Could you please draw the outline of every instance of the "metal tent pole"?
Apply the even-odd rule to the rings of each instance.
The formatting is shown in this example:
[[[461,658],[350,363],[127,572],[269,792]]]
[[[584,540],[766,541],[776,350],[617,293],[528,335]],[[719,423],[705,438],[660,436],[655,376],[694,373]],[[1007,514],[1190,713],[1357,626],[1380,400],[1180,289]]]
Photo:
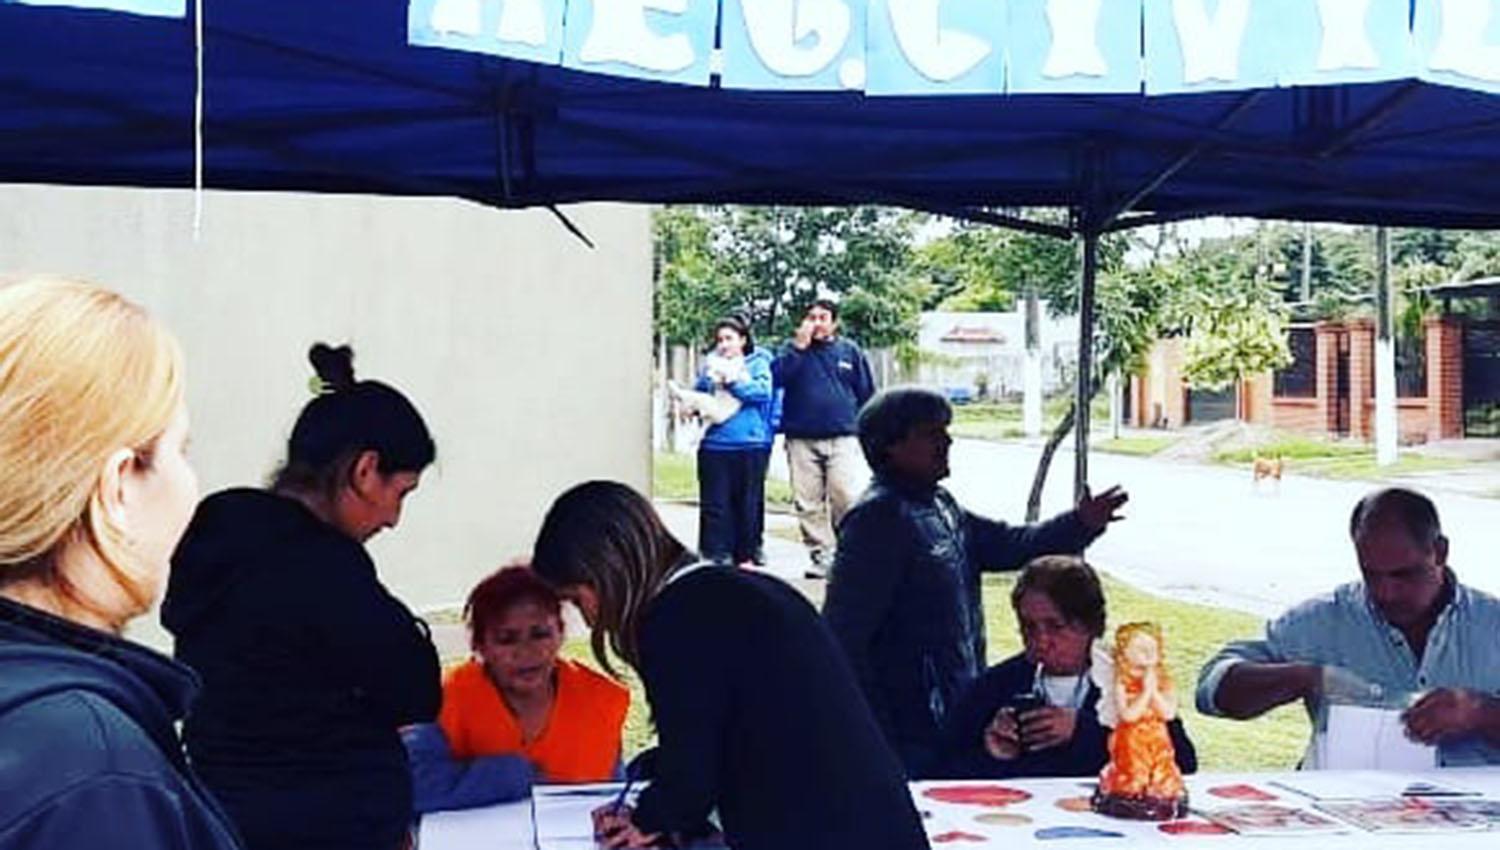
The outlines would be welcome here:
[[[1088,483],[1088,445],[1090,426],[1090,405],[1092,394],[1093,348],[1097,270],[1100,234],[1095,228],[1089,228],[1083,235],[1082,248],[1083,252],[1079,302],[1079,330],[1075,409],[1075,468],[1074,497],[1075,503],[1083,498]]]

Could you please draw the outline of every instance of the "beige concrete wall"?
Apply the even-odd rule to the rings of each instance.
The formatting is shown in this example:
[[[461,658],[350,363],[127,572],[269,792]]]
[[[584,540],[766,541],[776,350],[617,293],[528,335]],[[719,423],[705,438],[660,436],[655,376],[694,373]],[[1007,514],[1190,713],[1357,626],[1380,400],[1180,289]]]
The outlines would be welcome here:
[[[396,593],[418,608],[460,600],[477,578],[511,555],[527,548],[550,499],[572,482],[610,476],[645,489],[650,477],[650,247],[648,213],[645,207],[593,205],[566,210],[598,246],[591,252],[545,211],[502,212],[452,200],[211,193],[206,196],[201,241],[193,241],[190,192],[0,186],[0,275],[43,272],[93,279],[136,298],[164,317],[184,341],[189,360],[195,462],[206,492],[226,486],[261,483],[277,462],[296,413],[308,397],[305,349],[316,339],[354,344],[359,375],[386,380],[409,394],[429,421],[439,446],[439,461],[410,500],[401,526],[371,544],[382,575]]]

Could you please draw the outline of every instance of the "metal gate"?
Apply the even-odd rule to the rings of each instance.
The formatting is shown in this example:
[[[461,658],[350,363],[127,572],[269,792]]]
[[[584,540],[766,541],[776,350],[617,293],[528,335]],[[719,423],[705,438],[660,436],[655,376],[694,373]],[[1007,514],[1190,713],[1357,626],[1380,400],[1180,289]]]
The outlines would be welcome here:
[[[1463,357],[1462,373],[1463,394],[1464,434],[1471,437],[1500,437],[1500,321],[1471,321],[1465,324],[1462,337]]]
[[[1192,423],[1201,423],[1235,418],[1236,414],[1236,389],[1232,386],[1223,391],[1193,390],[1188,390],[1187,407],[1187,422]]]
[[[1335,368],[1335,380],[1331,402],[1334,408],[1333,433],[1338,436],[1348,436],[1351,429],[1350,366],[1350,336],[1346,333],[1339,333],[1337,337]]]

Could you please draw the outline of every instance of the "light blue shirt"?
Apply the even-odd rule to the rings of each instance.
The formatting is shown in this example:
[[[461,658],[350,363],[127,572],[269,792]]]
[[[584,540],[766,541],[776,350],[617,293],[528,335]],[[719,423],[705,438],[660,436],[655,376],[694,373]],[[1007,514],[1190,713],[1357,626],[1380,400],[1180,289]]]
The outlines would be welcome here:
[[[1238,662],[1302,663],[1342,667],[1382,687],[1386,695],[1409,695],[1439,688],[1463,688],[1500,696],[1500,599],[1455,582],[1452,600],[1441,613],[1429,635],[1420,663],[1400,630],[1388,623],[1369,600],[1362,582],[1344,584],[1331,593],[1300,604],[1267,625],[1265,640],[1231,642],[1205,664],[1199,676],[1195,700],[1200,713],[1221,717],[1214,700],[1225,673]],[[1477,735],[1440,744],[1437,757],[1441,766],[1470,766],[1500,764],[1500,748]],[[1320,698],[1305,701],[1315,730],[1322,728],[1326,707]]]

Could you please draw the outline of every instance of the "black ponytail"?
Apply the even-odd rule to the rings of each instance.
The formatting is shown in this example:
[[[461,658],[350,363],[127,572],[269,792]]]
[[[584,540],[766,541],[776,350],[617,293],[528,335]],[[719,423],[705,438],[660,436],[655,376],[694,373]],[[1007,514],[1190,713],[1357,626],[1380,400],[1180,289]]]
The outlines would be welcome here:
[[[302,408],[288,441],[286,460],[274,478],[273,489],[332,496],[344,485],[350,465],[366,450],[378,454],[378,469],[384,476],[400,472],[420,472],[434,461],[437,450],[426,425],[415,406],[399,391],[379,381],[356,380],[353,363],[354,353],[348,345],[333,347],[317,342],[307,355],[316,373],[319,395]]]

